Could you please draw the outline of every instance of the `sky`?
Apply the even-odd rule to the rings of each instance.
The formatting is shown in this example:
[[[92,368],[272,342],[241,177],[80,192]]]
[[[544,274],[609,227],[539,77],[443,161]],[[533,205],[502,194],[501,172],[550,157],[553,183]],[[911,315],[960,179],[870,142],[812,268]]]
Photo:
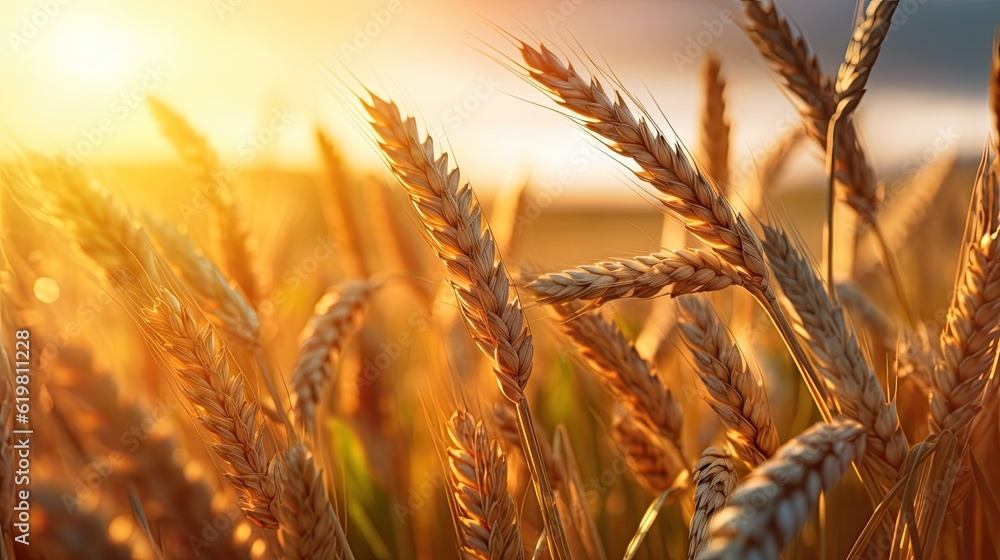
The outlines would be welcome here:
[[[507,35],[540,39],[574,57],[589,56],[601,70],[610,71],[651,110],[661,127],[672,127],[686,144],[695,145],[700,98],[698,78],[702,56],[712,50],[723,62],[736,162],[752,157],[794,121],[794,109],[740,29],[741,7],[731,0],[489,0],[390,0],[338,1],[188,0],[135,2],[127,0],[4,0],[0,5],[0,68],[6,80],[0,88],[0,151],[17,146],[72,155],[97,163],[174,163],[178,161],[160,135],[143,98],[153,94],[179,111],[210,139],[223,158],[243,165],[314,169],[318,164],[312,133],[317,124],[330,131],[355,167],[377,169],[381,166],[352,95],[363,85],[393,98],[447,143],[472,182],[495,186],[523,176],[545,184],[570,171],[572,188],[628,188],[624,168],[593,148],[594,141],[554,110],[545,97],[508,68],[516,52]],[[990,47],[1000,16],[1000,0],[903,0],[859,113],[860,127],[877,166],[888,169],[904,168],[944,147],[978,154],[988,131],[986,97]],[[778,5],[802,30],[827,73],[835,74],[850,34],[854,3],[846,0],[785,0]]]

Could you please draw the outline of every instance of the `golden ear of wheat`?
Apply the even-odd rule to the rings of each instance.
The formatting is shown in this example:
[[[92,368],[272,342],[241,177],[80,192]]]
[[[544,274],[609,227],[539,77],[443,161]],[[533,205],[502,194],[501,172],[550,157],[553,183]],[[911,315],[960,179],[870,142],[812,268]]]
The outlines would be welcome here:
[[[494,370],[501,389],[506,397],[515,403],[523,400],[523,389],[531,373],[532,337],[506,271],[496,250],[493,237],[484,220],[477,200],[470,186],[462,181],[458,169],[449,169],[448,154],[436,157],[432,138],[420,138],[415,119],[402,117],[395,103],[374,96],[365,106],[382,150],[405,189],[433,243],[433,247],[449,272],[449,277],[458,297],[460,309],[473,338],[485,355],[494,362]]]
[[[285,560],[306,560],[328,558],[339,558],[342,552],[338,536],[343,530],[338,530],[340,522],[331,502],[321,472],[317,468],[313,455],[301,442],[294,442],[282,455],[282,468],[278,479],[277,492],[280,505],[276,511],[279,524],[278,533],[281,550],[281,557]]]
[[[522,559],[524,554],[514,501],[507,490],[507,472],[506,461],[498,443],[490,439],[482,422],[477,422],[468,411],[460,410],[453,413],[446,424],[448,443],[446,450],[449,465],[448,480],[457,510],[458,524],[463,553],[470,558],[493,559]]]
[[[737,477],[735,465],[730,452],[726,449],[710,447],[702,454],[691,475],[695,485],[695,511],[690,523],[688,544],[688,560],[694,560],[706,544],[709,523],[716,512],[726,507],[737,485]]]
[[[762,384],[744,362],[738,346],[707,302],[697,297],[687,297],[679,300],[682,317],[679,327],[693,356],[697,373],[707,388],[710,397],[708,401],[727,429],[727,437],[737,454],[751,469],[773,455],[778,446],[778,436],[774,424],[770,405]]]
[[[246,515],[254,523],[266,529],[277,529],[275,494],[279,463],[266,457],[257,403],[247,402],[244,392],[244,379],[240,372],[231,373],[225,349],[218,344],[210,324],[199,328],[197,321],[169,290],[163,288],[154,308],[144,310],[148,333],[154,341],[161,343],[170,367],[184,395],[197,414],[209,446],[220,460],[219,465],[225,476],[238,492]]]
[[[762,464],[737,486],[726,507],[716,513],[709,523],[708,540],[697,560],[717,560],[741,558],[778,558],[783,550],[800,531],[816,506],[821,492],[831,490],[848,468],[852,460],[860,460],[865,450],[864,428],[852,420],[837,420],[832,424],[818,423],[781,447],[773,458]]]
[[[598,380],[635,419],[664,440],[679,446],[683,417],[680,406],[669,389],[665,386],[653,365],[641,357],[614,320],[599,313],[578,314],[573,306],[556,307],[563,320],[562,329],[576,345]]]
[[[765,225],[765,247],[773,273],[785,296],[791,303],[799,332],[803,335],[814,357],[818,371],[833,389],[844,413],[862,424],[867,432],[867,452],[865,460],[881,488],[886,491],[896,483],[899,471],[910,449],[900,425],[895,402],[887,402],[885,394],[874,373],[861,351],[855,331],[844,315],[844,310],[831,302],[823,282],[783,231]]]
[[[527,286],[539,302],[549,304],[567,303],[577,300],[592,301],[594,305],[601,305],[609,301],[622,298],[650,298],[656,296],[669,287],[672,298],[689,293],[719,290],[734,285],[740,286],[744,282],[739,270],[710,252],[694,249],[688,250],[666,251],[625,260],[600,262],[557,273],[546,274],[532,280]]]
[[[346,340],[358,329],[373,287],[369,281],[347,280],[329,289],[316,305],[313,314],[300,336],[299,354],[291,378],[291,386],[295,399],[294,405],[297,417],[309,434],[314,430],[318,409],[334,381],[333,367],[331,363],[331,354],[339,354]]]
[[[617,91],[613,101],[595,77],[587,80],[542,44],[537,49],[521,42],[520,50],[528,77],[560,105],[581,117],[583,126],[607,141],[611,150],[634,161],[643,170],[636,172],[637,177],[657,190],[659,199],[668,209],[681,218],[687,229],[710,246],[725,261],[738,268],[745,280],[763,290],[767,287],[768,274],[759,240],[744,218],[735,212],[728,201],[704,175],[689,160],[680,145],[671,146],[664,136],[643,116],[637,119]]]

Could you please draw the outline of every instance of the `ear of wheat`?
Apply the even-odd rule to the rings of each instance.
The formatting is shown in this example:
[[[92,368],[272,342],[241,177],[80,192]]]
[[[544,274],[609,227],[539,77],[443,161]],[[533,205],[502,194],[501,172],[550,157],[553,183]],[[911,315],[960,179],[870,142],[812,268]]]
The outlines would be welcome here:
[[[997,328],[1000,323],[1000,217],[986,204],[972,229],[972,236],[966,245],[963,268],[940,338],[940,359],[934,368],[930,426],[933,433],[951,430],[959,439],[960,451],[964,453],[966,439],[981,407],[985,388],[993,367],[998,337]],[[989,171],[989,165],[982,165],[977,190],[982,201],[997,200],[1000,195],[1000,185]],[[970,473],[966,470],[957,475],[950,505],[953,509],[967,494],[971,480]]]
[[[566,306],[556,308],[563,320],[562,329],[576,344],[582,357],[586,360],[600,383],[614,394],[618,402],[641,423],[651,431],[679,448],[683,416],[680,406],[669,389],[664,385],[654,367],[641,357],[614,320],[597,313],[584,314],[573,317],[576,313],[573,307]]]
[[[770,405],[762,384],[746,365],[735,342],[707,302],[700,298],[690,297],[678,300],[683,314],[679,327],[684,336],[697,366],[696,370],[709,392],[709,403],[719,416],[727,430],[727,437],[739,458],[752,468],[772,456],[778,446],[778,437],[773,421]]]
[[[527,286],[535,295],[538,302],[550,304],[567,303],[576,300],[592,301],[594,305],[601,305],[612,300],[622,298],[650,298],[656,296],[669,287],[671,297],[690,293],[720,290],[733,285],[741,286],[744,282],[738,269],[717,257],[714,253],[694,249],[690,250],[667,251],[640,256],[628,260],[600,262],[557,273],[546,274],[532,280]]]
[[[484,559],[520,559],[525,557],[514,502],[507,490],[507,472],[506,461],[498,443],[490,439],[482,422],[477,422],[466,410],[459,410],[450,417],[446,425],[448,440],[446,452],[449,464],[448,479],[457,509],[459,536],[464,557]]]
[[[286,560],[305,560],[327,558],[340,558],[342,554],[339,538],[343,533],[338,517],[329,498],[322,474],[317,468],[311,452],[300,442],[294,442],[282,455],[282,468],[278,477],[277,493],[280,504],[276,511],[279,527],[278,532],[282,558]]]
[[[201,327],[173,294],[164,289],[154,307],[144,311],[149,335],[163,346],[169,366],[189,403],[194,409],[207,437],[209,446],[217,456],[224,474],[240,495],[242,507],[251,521],[266,529],[275,529],[279,526],[275,516],[277,504],[275,499],[279,462],[266,458],[257,404],[245,400],[243,376],[240,372],[231,372],[225,350],[220,347],[210,326]]]
[[[737,485],[737,477],[735,465],[729,450],[709,447],[701,456],[692,473],[692,477],[695,488],[695,512],[690,524],[688,543],[688,560],[694,560],[706,544],[709,523],[716,512],[726,507]]]
[[[705,242],[724,260],[739,269],[745,280],[763,289],[767,286],[768,274],[759,240],[744,218],[735,212],[728,202],[711,183],[689,160],[679,145],[671,146],[663,135],[644,118],[637,118],[626,105],[620,94],[616,94],[613,102],[596,78],[587,80],[542,44],[537,49],[521,42],[520,49],[528,76],[560,105],[583,118],[582,126],[608,141],[610,150],[634,161],[643,169],[636,176],[653,186],[665,207],[683,219],[688,230]]]
[[[766,250],[775,277],[794,309],[798,330],[806,339],[816,361],[817,368],[832,387],[845,414],[862,424],[866,428],[868,452],[865,457],[877,482],[885,491],[894,485],[909,448],[898,419],[895,402],[888,402],[875,374],[863,356],[854,329],[846,320],[843,309],[834,305],[829,299],[823,282],[783,231],[764,225]]]
[[[334,381],[331,354],[337,354],[342,350],[345,340],[357,330],[373,287],[368,281],[347,280],[331,288],[316,305],[313,314],[300,336],[299,354],[291,376],[291,388],[296,398],[294,404],[298,421],[302,423],[307,433],[312,433],[318,413],[318,409]]]
[[[324,202],[324,214],[328,225],[335,237],[345,245],[345,249],[340,252],[343,265],[347,275],[356,278],[365,278],[370,276],[370,267],[367,261],[362,235],[362,229],[358,222],[351,196],[352,191],[348,171],[341,155],[333,143],[322,130],[317,129],[316,134],[317,144],[328,176],[329,182],[326,189],[321,189],[321,197]]]
[[[819,423],[782,446],[773,458],[764,463],[739,484],[725,508],[716,512],[709,524],[707,544],[697,558],[703,560],[746,558],[777,558],[801,529],[819,500],[819,494],[834,487],[853,460],[861,460],[865,451],[864,428],[851,420],[840,420],[831,424]]]
[[[524,389],[532,370],[533,342],[518,299],[496,248],[492,234],[482,216],[479,204],[470,186],[462,183],[458,169],[449,169],[448,154],[436,155],[432,138],[421,138],[414,118],[403,118],[395,104],[372,95],[371,103],[363,102],[382,151],[394,173],[403,185],[429,236],[432,246],[447,270],[468,330],[481,351],[492,361],[495,375],[502,392],[517,408],[522,441],[530,466],[551,552],[557,560],[568,558],[569,554],[534,430]]]

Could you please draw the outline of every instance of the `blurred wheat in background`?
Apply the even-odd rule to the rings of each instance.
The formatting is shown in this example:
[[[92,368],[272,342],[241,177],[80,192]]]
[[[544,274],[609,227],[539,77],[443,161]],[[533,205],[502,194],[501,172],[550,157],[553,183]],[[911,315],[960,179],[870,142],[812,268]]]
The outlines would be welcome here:
[[[590,41],[532,38],[532,28],[492,26],[480,47],[498,73],[529,87],[526,101],[555,111],[592,148],[569,155],[573,171],[543,185],[523,177],[483,190],[452,154],[467,149],[450,134],[500,88],[490,74],[442,116],[448,130],[422,118],[420,106],[356,76],[350,65],[408,5],[397,0],[374,12],[343,50],[345,66],[325,69],[335,85],[326,102],[346,108],[357,135],[347,140],[319,125],[312,132],[318,175],[246,168],[298,115],[276,108],[230,159],[181,105],[157,94],[159,70],[112,106],[115,116],[147,111],[187,172],[164,175],[103,167],[85,157],[118,125],[109,118],[67,151],[46,151],[14,140],[0,170],[3,234],[0,489],[1,558],[286,558],[775,559],[779,558],[1000,559],[1000,351],[1000,40],[988,51],[962,53],[991,63],[980,79],[989,93],[977,163],[970,165],[946,137],[901,180],[881,177],[880,143],[866,141],[861,119],[882,47],[913,13],[909,2],[860,2],[836,73],[826,66],[780,3],[742,0],[704,23],[672,63],[701,65],[697,136],[678,137],[667,121],[696,108],[641,96]],[[760,148],[741,146],[733,132],[742,119],[728,59],[704,48],[733,24],[741,29],[797,113]],[[626,184],[634,191],[556,200],[577,175]],[[20,49],[64,8],[56,3],[20,23],[11,48]],[[822,173],[799,173],[807,187],[792,195],[776,188],[795,158],[811,158]],[[566,21],[581,4],[566,1],[547,13],[552,25]],[[371,169],[352,156],[361,145],[385,164]],[[611,179],[589,168],[594,160],[617,162]],[[218,1],[212,9],[224,19],[240,4]],[[637,210],[613,199],[630,196],[648,204]]]

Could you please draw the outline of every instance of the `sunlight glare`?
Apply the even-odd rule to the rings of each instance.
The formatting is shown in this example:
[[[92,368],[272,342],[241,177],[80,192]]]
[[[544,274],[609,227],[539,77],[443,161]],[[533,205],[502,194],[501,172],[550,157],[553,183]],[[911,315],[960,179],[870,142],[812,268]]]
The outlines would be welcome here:
[[[120,77],[125,67],[126,42],[120,33],[106,25],[87,22],[81,22],[64,29],[55,39],[55,52],[60,62],[69,70],[74,73],[93,81],[109,81]]]

